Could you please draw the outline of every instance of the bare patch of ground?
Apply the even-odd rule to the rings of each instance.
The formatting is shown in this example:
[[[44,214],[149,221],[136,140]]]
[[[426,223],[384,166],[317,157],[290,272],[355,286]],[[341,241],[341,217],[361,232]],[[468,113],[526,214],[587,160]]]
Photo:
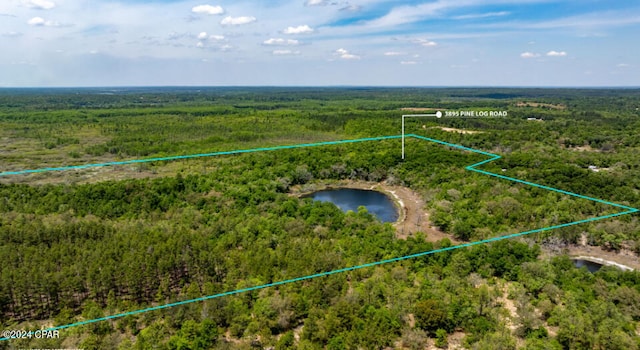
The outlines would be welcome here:
[[[453,350],[464,349],[463,342],[463,340],[466,335],[464,332],[455,331],[455,332],[449,335],[448,336],[447,340],[448,344],[447,349],[449,350]],[[430,349],[441,349],[434,346]]]
[[[515,305],[514,301],[508,298],[508,285],[505,285],[502,290],[501,294],[496,301],[503,306],[504,309],[508,311],[508,316],[504,320],[506,325],[513,333],[517,328],[514,322],[517,316],[517,309]]]
[[[240,340],[232,336],[230,330],[228,330],[224,333],[223,338],[223,340],[228,343],[240,344],[241,342]]]
[[[301,338],[302,333],[304,329],[304,325],[300,325],[294,329],[294,338],[296,342],[299,342]]]
[[[584,152],[600,152],[600,150],[592,148],[591,146],[587,145],[584,146],[570,147],[566,149],[570,150]]]
[[[410,328],[415,328],[415,315],[412,313],[408,314],[407,313],[407,317],[408,323]]]
[[[457,242],[452,236],[441,231],[432,225],[429,219],[429,214],[425,208],[425,203],[421,195],[406,187],[390,185],[383,182],[372,182],[362,181],[345,180],[328,183],[315,183],[302,186],[295,186],[291,191],[294,196],[301,196],[313,192],[331,188],[347,188],[379,191],[386,194],[393,199],[399,209],[399,218],[393,225],[396,229],[396,237],[404,239],[418,232],[423,232],[426,236],[426,240],[433,242],[446,238],[457,244]]]
[[[448,132],[454,132],[462,134],[477,134],[484,133],[483,131],[471,130],[462,129],[446,127],[435,126],[433,127],[428,128],[430,129],[435,128]]]

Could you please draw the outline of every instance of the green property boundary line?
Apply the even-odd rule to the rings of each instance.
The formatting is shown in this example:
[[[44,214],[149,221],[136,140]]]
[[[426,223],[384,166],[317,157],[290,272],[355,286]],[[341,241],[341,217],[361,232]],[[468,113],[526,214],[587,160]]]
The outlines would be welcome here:
[[[389,263],[396,262],[453,250],[527,235],[561,228],[640,212],[639,209],[558,189],[478,169],[475,167],[500,159],[502,156],[451,143],[414,134],[407,134],[406,136],[488,156],[489,159],[465,167],[466,170],[547,190],[620,208],[625,211],[537,229],[482,240],[419,253],[328,271],[280,281],[201,297],[102,317],[49,328],[43,331],[55,331],[124,317],[217,298],[317,278]],[[372,141],[401,138],[401,135],[367,138],[292,145],[198,154],[122,161],[105,163],[14,171],[0,173],[0,177],[4,176],[90,168],[139,163],[185,159],[278,150]],[[4,341],[12,338],[4,337],[0,341]]]

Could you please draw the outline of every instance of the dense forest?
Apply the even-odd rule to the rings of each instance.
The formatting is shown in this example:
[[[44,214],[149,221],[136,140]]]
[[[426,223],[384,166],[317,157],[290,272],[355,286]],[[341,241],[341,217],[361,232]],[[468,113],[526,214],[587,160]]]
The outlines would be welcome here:
[[[485,156],[411,138],[407,140],[407,159],[401,160],[400,139],[393,139],[161,162],[152,162],[24,175],[0,176],[0,328],[36,330],[320,273],[479,240],[619,212],[618,208],[464,170],[466,166],[485,160]],[[407,132],[499,154],[503,158],[482,166],[484,170],[640,209],[640,90],[521,89],[315,88],[142,88],[138,89],[44,89],[0,90],[0,173],[20,170],[391,135],[400,134],[400,116],[427,108],[452,111],[507,111],[506,117],[407,119]],[[640,226],[637,213],[513,239],[447,251],[416,258],[61,330],[60,338],[0,341],[0,349],[77,347],[87,349],[359,349],[411,349],[459,347],[474,349],[634,349],[640,348],[640,273],[605,266],[596,273],[576,268],[566,253],[550,253],[548,247],[563,247],[582,243],[614,254],[640,254]],[[401,240],[391,224],[383,224],[365,210],[344,213],[334,205],[292,195],[291,188],[340,180],[406,186],[423,197],[432,224],[450,238],[434,240],[421,231]]]

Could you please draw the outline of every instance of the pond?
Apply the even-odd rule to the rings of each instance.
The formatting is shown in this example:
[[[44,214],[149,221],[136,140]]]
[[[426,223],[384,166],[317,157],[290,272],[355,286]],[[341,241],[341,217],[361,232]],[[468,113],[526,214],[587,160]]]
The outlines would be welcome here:
[[[395,203],[386,195],[380,192],[368,190],[342,188],[340,189],[333,189],[318,191],[305,196],[314,200],[332,203],[345,212],[350,210],[356,212],[359,206],[365,206],[368,212],[376,216],[382,222],[394,222],[398,220],[399,215]]]
[[[574,266],[578,268],[586,267],[589,272],[594,273],[598,271],[603,265],[598,263],[587,260],[579,259],[573,259]]]

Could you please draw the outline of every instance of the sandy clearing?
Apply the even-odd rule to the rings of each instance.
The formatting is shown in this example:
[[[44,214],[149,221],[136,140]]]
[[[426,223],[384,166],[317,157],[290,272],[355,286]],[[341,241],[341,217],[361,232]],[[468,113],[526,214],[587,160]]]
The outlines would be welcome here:
[[[435,126],[433,127],[429,127],[429,129],[437,128],[447,132],[456,132],[462,134],[477,134],[484,133],[483,131],[471,130],[462,129],[446,127]]]
[[[508,313],[508,316],[503,319],[506,325],[513,333],[516,331],[517,327],[515,324],[517,317],[517,309],[513,300],[509,299],[508,294],[508,288],[509,284],[507,282],[502,288],[502,292],[496,300]]]
[[[583,152],[600,152],[600,150],[592,148],[591,146],[587,145],[583,146],[569,147],[565,149],[576,151]]]

